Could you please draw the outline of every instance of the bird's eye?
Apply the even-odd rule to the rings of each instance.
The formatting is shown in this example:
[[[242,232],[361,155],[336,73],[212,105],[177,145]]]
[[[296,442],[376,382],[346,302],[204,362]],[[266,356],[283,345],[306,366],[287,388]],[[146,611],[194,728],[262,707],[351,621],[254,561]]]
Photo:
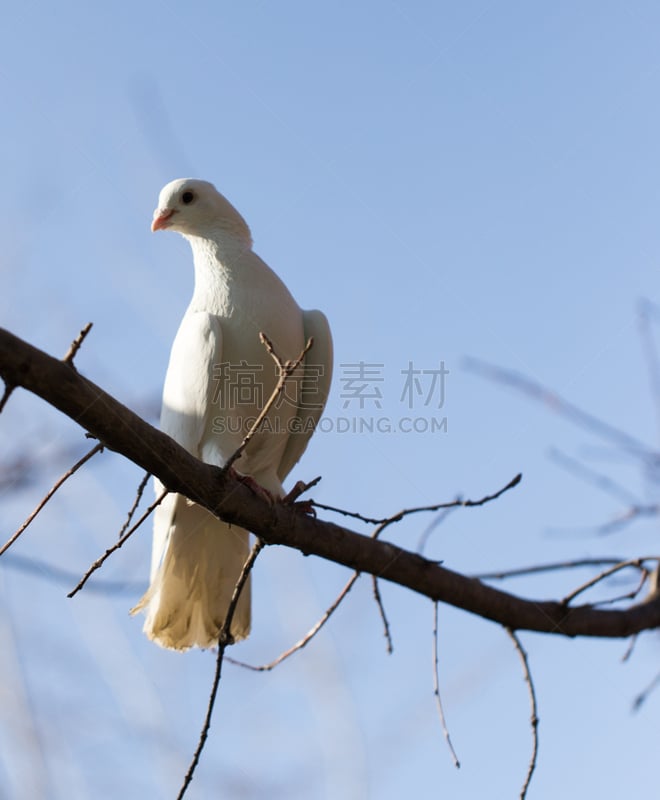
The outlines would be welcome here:
[[[187,191],[183,193],[181,198],[183,203],[186,205],[188,205],[192,203],[194,199],[194,193],[191,191]]]

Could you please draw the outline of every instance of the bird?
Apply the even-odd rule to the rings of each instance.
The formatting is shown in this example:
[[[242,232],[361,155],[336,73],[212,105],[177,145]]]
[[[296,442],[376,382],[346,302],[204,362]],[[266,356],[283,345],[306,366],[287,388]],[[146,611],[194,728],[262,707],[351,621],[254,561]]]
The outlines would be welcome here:
[[[301,457],[322,414],[330,389],[333,353],[332,337],[326,316],[319,310],[302,310],[278,275],[253,251],[251,229],[238,211],[210,182],[188,178],[171,181],[160,192],[151,227],[152,231],[168,230],[181,234],[191,245],[194,268],[194,291],[173,343],[164,384],[160,428],[198,459],[222,468],[232,458],[279,381],[277,365],[260,339],[264,333],[281,362],[297,360],[310,338],[314,344],[253,437],[233,465],[238,475],[257,484],[277,502],[284,497],[283,481]],[[155,510],[149,589],[130,613],[145,612],[144,633],[161,647],[180,651],[217,646],[235,586],[249,552],[249,532],[221,520],[181,494],[168,493]],[[249,576],[236,605],[229,633],[234,642],[248,637],[251,626],[251,589]],[[156,496],[162,495],[165,486],[155,479]]]

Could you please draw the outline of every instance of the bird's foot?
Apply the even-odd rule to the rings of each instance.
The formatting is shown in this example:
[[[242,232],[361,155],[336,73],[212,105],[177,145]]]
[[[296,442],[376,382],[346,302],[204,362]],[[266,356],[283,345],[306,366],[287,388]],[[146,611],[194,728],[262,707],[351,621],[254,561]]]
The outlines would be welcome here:
[[[230,473],[234,478],[245,485],[255,494],[265,500],[271,505],[275,504],[276,499],[274,495],[255,481],[251,476],[242,474],[231,468]]]
[[[306,491],[318,482],[319,478],[309,484],[302,481],[298,481],[287,495],[281,500],[285,504],[293,506],[298,510],[305,514],[316,517],[316,513],[313,500],[305,500],[299,501],[298,498]]]
[[[297,501],[292,504],[294,508],[302,513],[315,518],[317,516],[314,504],[314,500],[307,500]]]

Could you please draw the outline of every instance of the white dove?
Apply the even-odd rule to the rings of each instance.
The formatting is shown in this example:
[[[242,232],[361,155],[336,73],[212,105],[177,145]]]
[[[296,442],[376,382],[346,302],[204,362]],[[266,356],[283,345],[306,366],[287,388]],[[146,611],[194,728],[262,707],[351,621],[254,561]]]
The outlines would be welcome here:
[[[328,397],[332,369],[332,341],[327,318],[319,311],[302,311],[282,281],[253,251],[250,229],[240,214],[209,182],[193,179],[176,179],[161,190],[151,230],[169,229],[182,234],[192,245],[195,277],[194,293],[173,344],[163,392],[161,428],[197,458],[220,467],[233,455],[274,389],[278,377],[275,363],[259,339],[263,331],[282,360],[297,359],[310,336],[315,341],[298,373],[286,385],[285,392],[235,464],[235,468],[277,497],[283,497],[282,482],[303,453]],[[208,647],[217,643],[234,587],[249,551],[249,532],[221,521],[180,494],[169,494],[155,512],[150,588],[132,612],[145,611],[144,631],[150,639],[167,648],[184,650],[193,646]],[[243,587],[230,630],[235,641],[247,637],[250,630],[250,582]],[[155,481],[157,496],[164,488]]]

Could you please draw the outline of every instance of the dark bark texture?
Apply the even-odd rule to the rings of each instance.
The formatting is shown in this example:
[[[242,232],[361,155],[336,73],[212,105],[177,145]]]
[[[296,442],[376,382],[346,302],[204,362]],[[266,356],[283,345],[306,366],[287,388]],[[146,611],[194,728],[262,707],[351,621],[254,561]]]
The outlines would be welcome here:
[[[73,420],[110,449],[117,452],[159,478],[168,489],[185,495],[221,518],[251,531],[269,545],[283,545],[392,582],[435,600],[450,604],[515,630],[523,629],[571,636],[624,637],[660,626],[660,598],[656,596],[623,609],[601,609],[588,605],[567,606],[559,602],[524,599],[448,569],[407,550],[303,513],[296,506],[278,502],[271,504],[232,474],[197,460],[169,437],[150,425],[78,372],[71,363],[52,357],[0,328],[0,374],[7,387],[24,389],[35,394]]]

